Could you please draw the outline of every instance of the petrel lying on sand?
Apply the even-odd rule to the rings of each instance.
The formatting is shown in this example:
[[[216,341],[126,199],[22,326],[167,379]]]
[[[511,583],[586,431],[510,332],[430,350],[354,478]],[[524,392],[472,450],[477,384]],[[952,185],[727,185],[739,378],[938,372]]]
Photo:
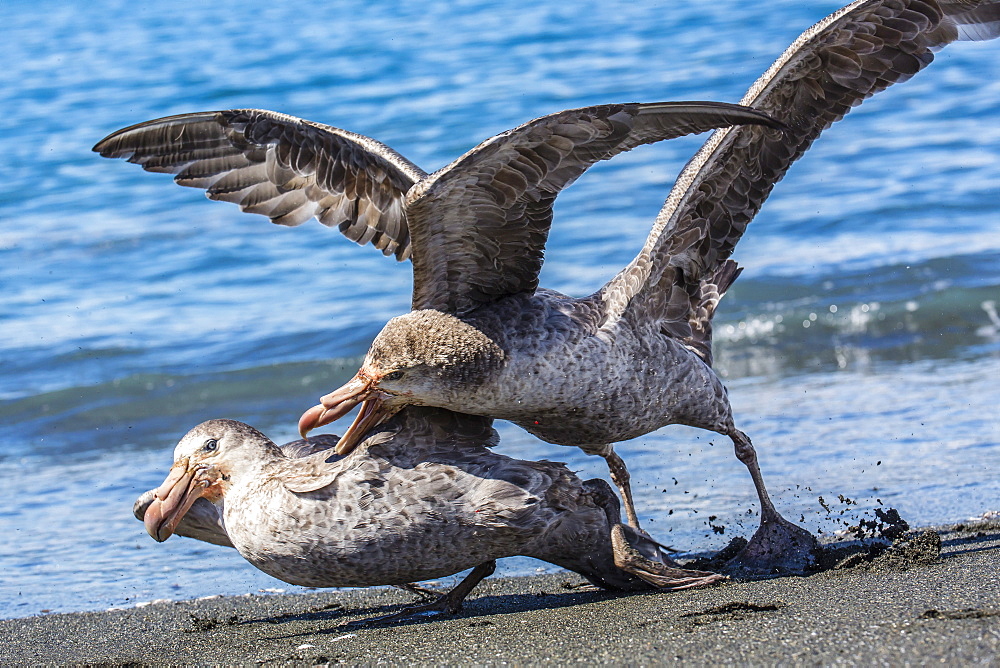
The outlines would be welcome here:
[[[454,613],[477,583],[493,572],[496,559],[517,555],[535,557],[577,572],[601,588],[628,591],[691,588],[720,580],[722,575],[679,568],[649,539],[621,523],[617,497],[604,480],[582,481],[559,463],[518,461],[491,451],[498,438],[489,418],[461,415],[440,409],[412,407],[395,415],[385,426],[368,435],[352,454],[339,456],[329,441],[326,450],[301,442],[279,448],[253,427],[233,420],[211,420],[195,427],[177,445],[170,474],[159,488],[146,493],[136,502],[135,511],[153,538],[162,542],[175,532],[222,545],[232,545],[255,567],[288,583],[317,587],[402,585],[474,569],[456,588],[433,603],[404,611],[435,610]]]

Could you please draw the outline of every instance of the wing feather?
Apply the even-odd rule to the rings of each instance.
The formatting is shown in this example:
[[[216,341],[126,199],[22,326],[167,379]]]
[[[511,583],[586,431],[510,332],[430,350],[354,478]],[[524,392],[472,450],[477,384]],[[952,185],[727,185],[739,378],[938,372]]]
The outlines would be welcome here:
[[[337,227],[349,238],[361,244],[373,244],[386,255],[394,255],[401,261],[410,255],[409,229],[403,203],[407,191],[426,174],[393,150],[367,137],[270,111],[245,109],[170,116],[119,130],[98,143],[93,149],[106,157],[125,158],[149,171],[175,174],[177,184],[206,190],[209,198],[236,203],[246,212],[265,215],[278,225],[298,225],[314,217],[326,226]]]
[[[645,144],[742,122],[778,126],[767,115],[734,105],[699,102],[605,105],[568,110],[540,118],[488,140],[415,186],[407,196],[406,205],[413,243],[414,279],[413,308],[430,308],[462,314],[503,296],[536,290],[556,195],[596,162]]]

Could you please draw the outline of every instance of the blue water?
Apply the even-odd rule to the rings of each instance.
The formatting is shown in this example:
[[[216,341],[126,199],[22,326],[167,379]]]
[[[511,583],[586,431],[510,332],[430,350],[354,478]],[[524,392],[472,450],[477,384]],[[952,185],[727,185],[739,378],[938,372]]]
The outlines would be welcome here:
[[[644,3],[456,2],[203,3],[7,2],[0,4],[3,161],[0,172],[0,617],[134,605],[141,601],[290,588],[256,571],[232,551],[177,538],[157,546],[130,515],[133,498],[165,477],[175,440],[203,419],[225,416],[251,422],[279,441],[291,439],[299,412],[349,376],[382,323],[409,307],[410,271],[313,223],[286,230],[122,162],[100,159],[89,148],[107,133],[135,122],[181,112],[242,107],[269,108],[364,133],[389,144],[427,170],[440,167],[488,136],[555,110],[602,102],[702,99],[734,101],[801,30],[839,6],[798,0]],[[892,505],[914,524],[962,520],[1000,505],[1000,42],[949,46],[925,72],[860,107],[826,134],[780,184],[736,252],[747,269],[720,307],[717,330],[717,365],[726,376],[740,425],[758,443],[763,469],[781,508],[813,530],[830,533],[879,505]],[[703,139],[690,138],[634,151],[595,168],[560,197],[542,283],[578,296],[591,292],[635,255],[677,172]],[[632,471],[637,505],[653,534],[686,551],[712,548],[753,529],[755,501],[749,479],[726,443],[708,433],[673,426],[619,447]],[[503,453],[565,461],[586,477],[605,475],[604,464],[574,449],[542,444],[515,427],[501,424]],[[515,558],[504,573],[531,573],[543,563]]]

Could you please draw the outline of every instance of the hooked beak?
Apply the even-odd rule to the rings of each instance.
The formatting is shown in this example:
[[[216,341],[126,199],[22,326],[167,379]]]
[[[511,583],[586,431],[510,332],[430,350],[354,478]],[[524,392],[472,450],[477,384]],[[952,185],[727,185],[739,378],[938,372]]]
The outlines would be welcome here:
[[[363,400],[367,399],[372,390],[372,381],[359,372],[353,378],[340,388],[320,399],[321,403],[306,411],[300,418],[298,426],[301,438],[307,438],[308,432],[337,420],[347,413]]]
[[[375,381],[359,373],[341,388],[321,398],[321,403],[305,412],[301,417],[299,423],[299,433],[305,439],[309,431],[333,422],[346,414],[358,404],[364,402],[357,417],[337,444],[336,449],[338,455],[345,455],[351,452],[369,430],[383,422],[397,412],[400,407],[385,407],[385,399],[388,395],[373,387]]]
[[[144,524],[149,535],[159,542],[163,542],[173,534],[177,526],[196,500],[206,494],[211,481],[197,474],[205,472],[204,467],[188,468],[188,459],[181,459],[174,464],[165,480],[155,491],[154,498],[147,508],[143,518]]]
[[[380,392],[376,392],[363,402],[361,409],[355,420],[341,438],[336,447],[337,455],[345,455],[350,453],[361,441],[364,436],[372,429],[385,421],[401,409],[401,406],[386,406],[385,398],[390,395]]]

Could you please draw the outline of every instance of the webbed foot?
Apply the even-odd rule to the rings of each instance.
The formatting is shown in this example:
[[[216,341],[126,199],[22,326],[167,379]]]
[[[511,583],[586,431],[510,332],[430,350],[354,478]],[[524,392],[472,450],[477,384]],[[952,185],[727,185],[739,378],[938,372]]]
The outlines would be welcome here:
[[[615,563],[618,568],[633,575],[658,588],[668,590],[687,589],[709,585],[727,579],[727,576],[712,572],[684,569],[664,555],[656,542],[631,528],[621,524],[617,524],[612,527],[611,534]]]
[[[802,574],[815,567],[818,542],[811,533],[776,514],[774,517],[763,519],[762,523],[749,542],[734,558],[727,563],[725,570],[732,575],[745,576],[780,575]]]
[[[489,561],[476,567],[453,589],[447,593],[439,596],[436,600],[425,604],[409,606],[393,614],[345,623],[342,627],[356,627],[404,620],[414,616],[435,613],[439,615],[454,615],[461,611],[463,601],[479,582],[493,573],[496,567],[496,561]]]

